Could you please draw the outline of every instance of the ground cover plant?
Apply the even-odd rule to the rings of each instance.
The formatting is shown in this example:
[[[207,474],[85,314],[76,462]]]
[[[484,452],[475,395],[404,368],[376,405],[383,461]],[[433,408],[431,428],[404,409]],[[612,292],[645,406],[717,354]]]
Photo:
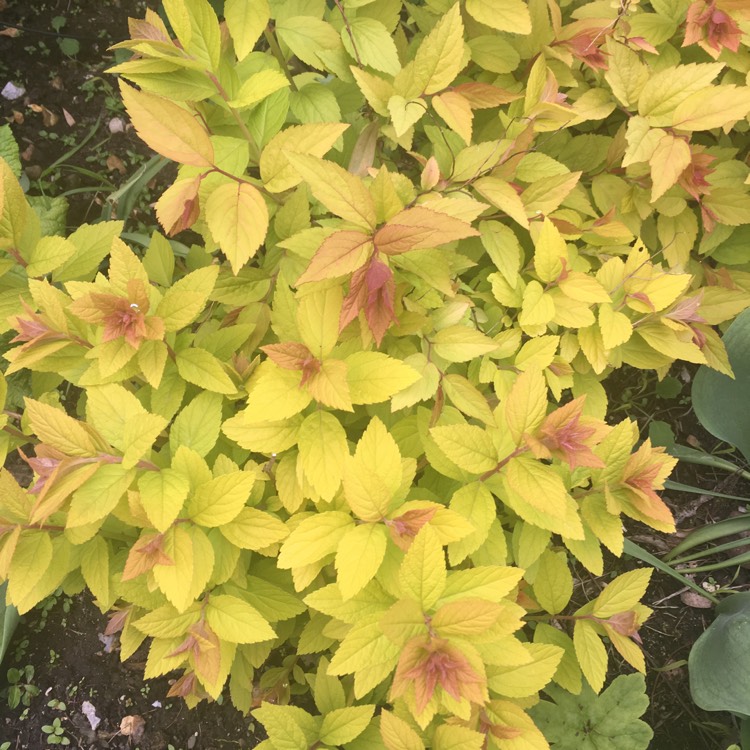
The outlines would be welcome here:
[[[6,415],[3,449],[21,448],[36,477],[25,489],[4,471],[0,575],[8,580],[8,599],[23,613],[56,589],[92,591],[126,657],[150,637],[146,678],[181,670],[171,692],[191,705],[228,687],[234,703],[266,726],[265,748],[565,748],[587,727],[591,747],[647,748],[642,679],[619,678],[605,690],[609,644],[638,671],[645,670],[637,633],[650,612],[641,602],[651,571],[639,568],[617,577],[586,605],[571,605],[574,560],[597,576],[605,572],[602,545],[617,556],[624,550],[623,516],[671,532],[673,516],[658,494],[675,460],[640,437],[634,422],[608,423],[603,379],[622,364],[665,374],[675,359],[731,372],[716,326],[749,305],[744,226],[750,219],[743,134],[750,105],[739,10],[692,3],[633,5],[478,2],[225,3],[223,23],[203,0],[164,2],[169,27],[154,11],[131,23],[130,60],[116,66],[126,111],[145,144],[181,165],[176,179],[155,205],[165,235],[191,230],[194,244],[181,254],[157,231],[143,254],[121,240],[122,221],[84,225],[67,237],[44,234],[9,165],[2,165],[0,316],[14,337],[5,374],[33,373],[23,415]],[[580,714],[562,721],[573,694]]]

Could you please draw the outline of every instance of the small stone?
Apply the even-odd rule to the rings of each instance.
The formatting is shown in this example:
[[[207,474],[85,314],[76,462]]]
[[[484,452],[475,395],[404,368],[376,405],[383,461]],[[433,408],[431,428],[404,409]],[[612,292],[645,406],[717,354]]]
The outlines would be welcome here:
[[[111,133],[119,133],[124,132],[125,128],[125,123],[120,117],[116,117],[109,120],[108,127]]]
[[[104,653],[111,653],[116,645],[117,639],[116,635],[107,635],[99,633],[98,636],[99,640],[104,644]]]
[[[81,706],[81,710],[88,720],[92,730],[96,730],[101,721],[99,717],[97,716],[95,708],[89,701],[84,701]]]
[[[16,86],[13,82],[8,81],[0,93],[5,99],[12,101],[21,97],[27,92],[22,86]]]

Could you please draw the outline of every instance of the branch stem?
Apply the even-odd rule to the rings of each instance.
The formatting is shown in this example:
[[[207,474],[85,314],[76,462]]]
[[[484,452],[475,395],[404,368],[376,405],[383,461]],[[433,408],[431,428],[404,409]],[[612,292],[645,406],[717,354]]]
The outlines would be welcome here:
[[[279,63],[281,68],[288,80],[293,91],[298,91],[298,88],[289,69],[285,58],[276,38],[273,28],[269,25],[264,31],[263,33],[266,40],[272,53]]]

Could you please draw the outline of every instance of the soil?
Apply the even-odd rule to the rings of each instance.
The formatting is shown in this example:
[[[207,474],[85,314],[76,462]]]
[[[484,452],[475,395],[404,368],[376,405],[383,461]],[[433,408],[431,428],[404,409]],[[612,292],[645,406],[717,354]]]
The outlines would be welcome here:
[[[111,132],[128,123],[117,91],[116,78],[103,72],[115,63],[114,52],[107,50],[111,45],[128,38],[128,17],[143,17],[147,7],[156,8],[159,0],[0,0],[0,90],[10,83],[26,92],[11,100],[0,96],[0,125],[9,122],[20,149],[23,170],[30,181],[29,195],[66,196],[70,204],[66,224],[71,231],[83,223],[96,221],[108,212],[106,197],[135,173],[152,155],[131,127],[123,127],[122,132]],[[140,222],[151,224],[149,202],[159,195],[155,184],[146,191],[130,219],[129,227],[134,230]],[[63,157],[62,163],[47,175],[44,171]],[[74,55],[70,44],[79,46]]]
[[[157,0],[0,0],[0,90],[9,81],[26,91],[12,102],[0,97],[0,124],[9,121],[22,153],[22,164],[30,183],[29,194],[66,195],[70,203],[67,219],[69,229],[100,218],[108,195],[152,155],[131,129],[113,133],[109,123],[126,120],[112,81],[103,71],[115,62],[108,46],[127,37],[127,16],[142,17],[146,7],[156,8]],[[14,750],[38,750],[49,746],[42,728],[58,718],[71,747],[154,750],[220,750],[255,747],[263,733],[231,706],[229,699],[187,710],[181,701],[165,699],[174,675],[145,683],[142,678],[145,655],[141,650],[123,665],[116,650],[108,650],[100,638],[107,621],[85,594],[71,598],[59,595],[29,614],[19,626],[0,673],[0,689],[8,668],[34,666],[33,684],[41,691],[27,707],[8,708],[5,692],[0,691],[0,745],[7,741]],[[641,632],[649,670],[647,678],[651,703],[645,718],[656,733],[650,750],[724,750],[736,737],[736,729],[729,714],[703,712],[691,702],[686,662],[692,644],[712,620],[713,612],[683,602],[679,582],[655,571],[646,599],[655,612]],[[613,402],[622,406],[614,421],[629,415],[637,419],[646,438],[650,421],[661,420],[670,424],[679,442],[713,450],[717,443],[699,427],[684,395],[662,398],[640,374],[623,370],[607,382]],[[680,519],[680,532],[727,517],[742,504],[697,495],[667,492],[665,498]],[[750,497],[750,485],[706,468],[681,462],[672,478],[678,482]],[[631,523],[628,537],[660,557],[677,541]],[[151,184],[128,221],[131,229],[154,223],[148,207],[169,175],[167,171]],[[747,588],[749,574],[744,568],[695,577],[696,583]],[[582,600],[595,596],[603,583],[580,570],[578,594]],[[120,730],[125,717],[140,717],[146,724],[138,742]],[[85,700],[92,704],[101,722],[94,731],[80,710]],[[638,564],[634,560],[609,560],[608,571],[624,572]],[[692,371],[682,368],[677,374],[687,394]],[[67,153],[62,165],[39,181],[39,175]],[[77,40],[80,50],[70,57],[70,42],[59,44],[65,37]],[[104,184],[79,169],[104,175],[111,184]],[[631,669],[616,664],[611,675]],[[86,146],[74,150],[90,134]]]
[[[0,743],[9,742],[12,749],[39,750],[49,746],[43,728],[58,718],[70,743],[69,747],[90,750],[169,750],[228,750],[255,747],[263,736],[232,705],[228,698],[220,704],[203,702],[190,712],[181,699],[165,699],[175,675],[144,682],[143,673],[147,651],[144,646],[123,665],[116,649],[102,641],[106,620],[86,594],[70,598],[59,595],[31,613],[19,627],[3,664],[3,668],[34,666],[33,684],[40,690],[25,712],[23,704],[11,711],[3,694],[0,710]],[[92,705],[100,722],[95,731],[81,709],[86,700]],[[140,734],[126,734],[129,725],[142,728]]]

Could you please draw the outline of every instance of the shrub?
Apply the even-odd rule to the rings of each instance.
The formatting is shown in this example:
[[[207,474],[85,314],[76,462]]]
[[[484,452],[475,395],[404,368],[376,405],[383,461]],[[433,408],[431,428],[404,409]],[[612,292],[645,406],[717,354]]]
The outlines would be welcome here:
[[[70,592],[88,587],[120,636],[123,659],[150,637],[146,678],[182,669],[171,691],[192,704],[229,686],[234,703],[265,723],[269,748],[349,747],[545,749],[547,742],[526,711],[551,681],[572,694],[602,691],[609,661],[604,638],[637,670],[645,670],[637,633],[650,611],[641,603],[650,571],[625,572],[582,608],[572,604],[574,563],[602,576],[604,548],[623,553],[622,515],[670,532],[674,519],[657,493],[675,462],[627,421],[608,426],[603,378],[623,364],[665,373],[675,358],[731,371],[714,325],[730,319],[750,303],[744,248],[750,205],[738,133],[746,132],[750,98],[734,9],[705,13],[703,3],[557,5],[539,0],[376,2],[227,0],[222,24],[205,0],[164,0],[173,34],[153,11],[131,23],[130,60],[117,66],[131,122],[148,146],[181,164],[177,178],[155,204],[166,235],[190,229],[203,240],[179,256],[157,231],[142,254],[120,240],[121,222],[83,226],[68,237],[43,236],[9,167],[4,166],[2,313],[16,333],[6,373],[33,372],[21,428],[5,427],[8,447],[33,442],[34,485],[24,490],[4,471],[0,576],[8,579],[8,600],[24,612],[61,584]],[[317,714],[282,704],[311,688]]]

